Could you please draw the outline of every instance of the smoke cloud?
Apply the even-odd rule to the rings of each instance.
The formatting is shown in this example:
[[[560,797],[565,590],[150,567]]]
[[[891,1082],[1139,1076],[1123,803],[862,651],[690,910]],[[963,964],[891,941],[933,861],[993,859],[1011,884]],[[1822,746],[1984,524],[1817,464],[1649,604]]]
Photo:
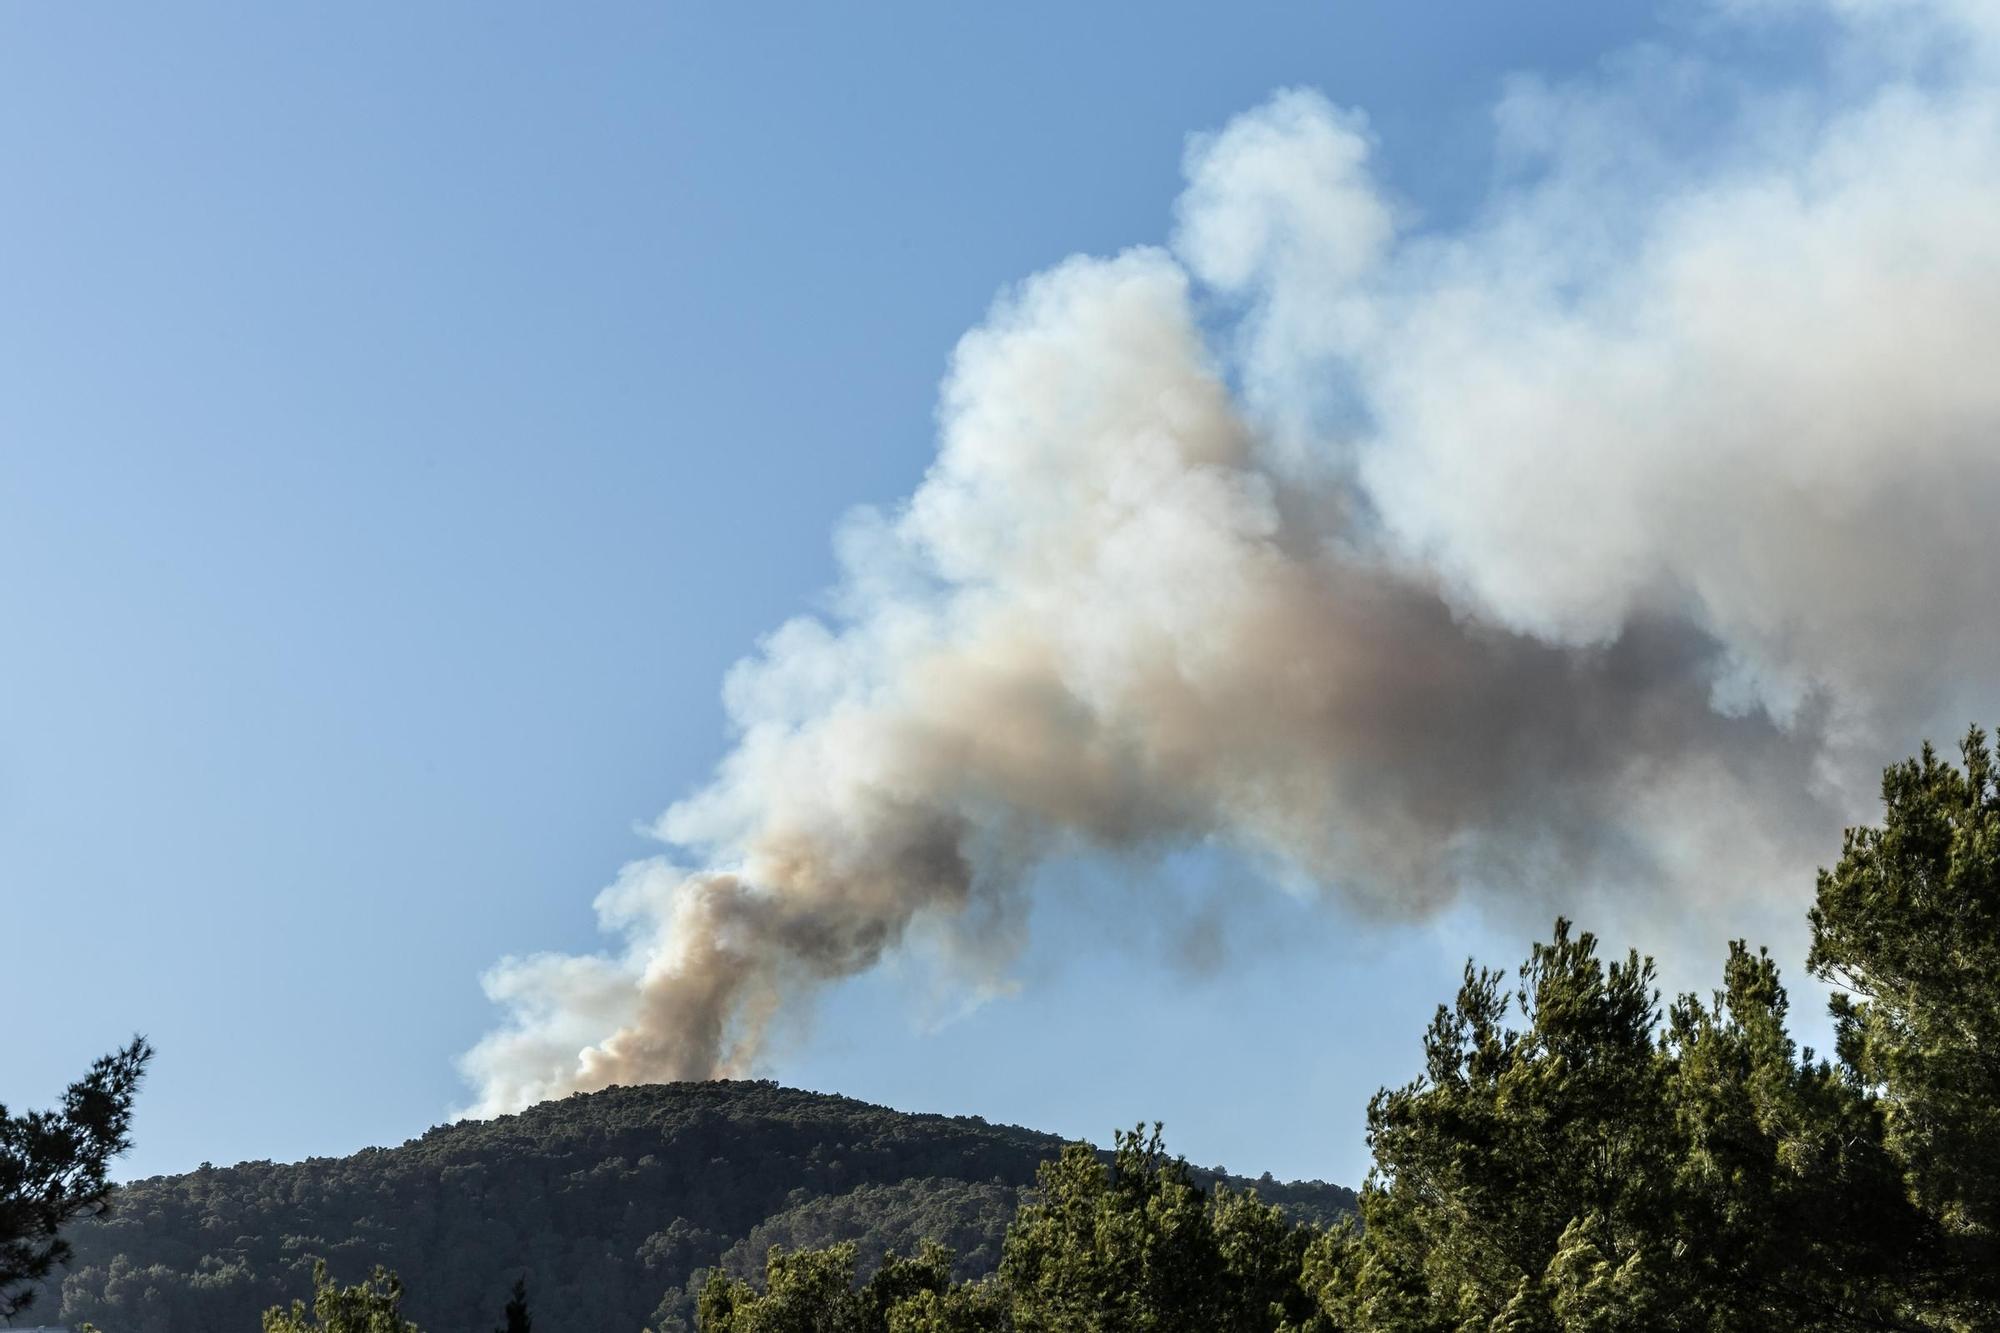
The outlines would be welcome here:
[[[1504,178],[1465,225],[1425,230],[1374,176],[1367,122],[1309,91],[1289,90],[1190,146],[1170,246],[1067,261],[1010,291],[956,349],[942,392],[937,460],[905,505],[846,525],[835,614],[786,623],[729,674],[724,699],[738,739],[710,782],[661,817],[657,833],[682,856],[631,865],[597,903],[619,953],[506,960],[485,981],[508,1020],[464,1059],[484,1114],[611,1083],[711,1077],[751,1068],[770,1024],[823,984],[870,969],[921,923],[972,979],[994,976],[1019,940],[1024,879],[1053,856],[1149,857],[1196,843],[1232,850],[1280,885],[1373,918],[1415,918],[1465,898],[1504,909],[1579,890],[1671,915],[1792,893],[1889,756],[1991,709],[2000,660],[1992,581],[1999,562],[2000,106],[1989,93],[1990,7],[1842,0],[1837,17],[1855,33],[1843,94],[1757,94],[1688,58],[1638,54],[1586,88],[1513,83],[1496,111]],[[1724,126],[1691,147],[1663,128],[1694,106]],[[1737,0],[1751,20],[1781,5]]]

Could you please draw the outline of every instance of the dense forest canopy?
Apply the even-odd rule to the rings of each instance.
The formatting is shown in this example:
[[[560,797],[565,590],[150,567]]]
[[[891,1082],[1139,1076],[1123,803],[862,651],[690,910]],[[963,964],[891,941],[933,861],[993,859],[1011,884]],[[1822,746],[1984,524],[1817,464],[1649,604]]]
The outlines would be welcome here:
[[[1060,1138],[978,1119],[906,1114],[854,1100],[790,1090],[765,1082],[715,1082],[612,1089],[543,1104],[519,1115],[441,1126],[399,1147],[293,1164],[253,1162],[136,1182],[123,1188],[110,1218],[75,1229],[73,1264],[43,1311],[72,1325],[87,1320],[110,1333],[238,1333],[256,1328],[261,1311],[310,1294],[314,1260],[326,1259],[336,1280],[360,1282],[379,1264],[401,1277],[406,1315],[426,1329],[484,1328],[498,1323],[509,1282],[525,1276],[541,1333],[628,1330],[693,1315],[693,1281],[703,1269],[760,1276],[773,1243],[792,1250],[853,1241],[867,1270],[892,1248],[911,1253],[927,1237],[952,1247],[956,1277],[977,1277],[999,1264],[1001,1237],[1041,1163],[1062,1151]],[[1353,1208],[1353,1192],[1332,1185],[1259,1183],[1299,1219],[1329,1224]]]

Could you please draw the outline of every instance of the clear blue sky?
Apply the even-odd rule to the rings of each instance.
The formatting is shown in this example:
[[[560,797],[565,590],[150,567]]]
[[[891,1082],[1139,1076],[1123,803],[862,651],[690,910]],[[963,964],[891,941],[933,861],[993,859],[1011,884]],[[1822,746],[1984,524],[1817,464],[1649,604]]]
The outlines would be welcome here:
[[[1424,217],[1451,219],[1486,188],[1491,100],[1510,70],[1569,78],[1639,41],[1684,42],[1699,18],[1642,4],[1284,0],[1281,4],[521,5],[12,4],[0,8],[0,904],[0,1010],[12,1016],[0,1100],[32,1105],[135,1029],[159,1045],[128,1173],[345,1151],[416,1135],[466,1098],[452,1063],[495,1019],[476,979],[501,954],[597,946],[589,900],[623,862],[656,849],[636,828],[703,779],[725,746],[718,681],[762,632],[813,604],[834,573],[827,534],[845,509],[907,493],[930,456],[935,388],[953,342],[1004,285],[1060,258],[1164,237],[1185,139],[1293,84],[1368,111],[1388,180]],[[1235,952],[1212,973],[1162,967],[1137,893],[1040,906],[1021,992],[934,1032],[893,972],[844,987],[769,1072],[788,1083],[1098,1137],[1143,1115],[1198,1161],[1358,1181],[1367,1094],[1414,1072],[1420,1029],[1470,949],[1518,947],[1462,918],[1385,932],[1251,886]],[[1756,70],[1804,58],[1787,30],[1724,48]]]

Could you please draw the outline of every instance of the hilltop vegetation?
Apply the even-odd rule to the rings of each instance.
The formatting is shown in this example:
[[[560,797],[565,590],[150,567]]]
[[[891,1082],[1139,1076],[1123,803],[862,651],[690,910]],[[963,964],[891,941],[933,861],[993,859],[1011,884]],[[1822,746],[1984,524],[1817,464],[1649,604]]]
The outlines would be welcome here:
[[[772,1243],[796,1250],[853,1241],[865,1272],[892,1248],[911,1253],[924,1238],[952,1246],[955,1277],[979,1277],[998,1263],[1001,1236],[1041,1163],[1062,1151],[1057,1137],[971,1118],[905,1114],[850,1099],[789,1090],[761,1081],[618,1088],[544,1104],[518,1115],[440,1127],[399,1147],[293,1164],[254,1162],[135,1182],[121,1190],[112,1216],[74,1231],[75,1256],[59,1291],[60,1320],[126,1333],[247,1333],[263,1311],[311,1292],[314,1258],[327,1260],[336,1279],[361,1280],[378,1264],[394,1270],[405,1284],[404,1313],[427,1329],[485,1328],[496,1322],[509,1282],[525,1274],[541,1332],[637,1330],[693,1315],[692,1281],[702,1269],[761,1276]],[[1328,1224],[1353,1207],[1351,1191],[1314,1183],[1263,1186],[1302,1219]]]

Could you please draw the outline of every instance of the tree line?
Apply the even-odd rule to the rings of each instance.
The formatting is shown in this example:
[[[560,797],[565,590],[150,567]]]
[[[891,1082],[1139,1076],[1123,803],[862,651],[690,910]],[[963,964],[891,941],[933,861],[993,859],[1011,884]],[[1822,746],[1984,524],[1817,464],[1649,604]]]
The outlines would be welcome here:
[[[2000,787],[1987,737],[1973,729],[1955,766],[1930,749],[1884,773],[1881,823],[1848,831],[1836,866],[1818,875],[1807,969],[1835,986],[1831,1055],[1799,1049],[1788,1030],[1788,996],[1769,954],[1733,943],[1713,993],[1662,999],[1650,958],[1604,956],[1595,938],[1563,920],[1512,974],[1468,964],[1456,998],[1440,1007],[1423,1039],[1424,1073],[1370,1100],[1367,1137],[1375,1160],[1353,1219],[1330,1226],[1294,1217],[1250,1190],[1208,1180],[1165,1150],[1158,1126],[1118,1133],[1110,1157],[1077,1143],[1041,1167],[1036,1188],[1007,1226],[996,1271],[968,1279],[944,1246],[925,1243],[863,1272],[853,1245],[771,1250],[761,1280],[714,1271],[699,1283],[693,1319],[701,1333],[1589,1333],[1758,1330],[1976,1330],[2000,1327]],[[266,1333],[412,1333],[393,1275],[343,1289],[319,1270],[314,1302],[266,1314]],[[68,1216],[45,1197],[42,1212],[1,1211],[0,1298],[30,1269],[59,1260],[54,1225]],[[75,1132],[86,1151],[123,1146],[124,1121],[99,1111]],[[142,1042],[95,1073],[114,1101],[144,1066]],[[19,1178],[20,1139],[0,1122],[0,1190]],[[102,1171],[77,1177],[78,1209],[103,1206]]]
[[[1370,1100],[1367,1137],[1375,1159],[1354,1224],[1325,1229],[1293,1223],[1249,1194],[1199,1188],[1152,1131],[1121,1134],[1111,1163],[1077,1146],[1043,1169],[1040,1192],[1009,1228],[996,1275],[954,1284],[942,1251],[892,1260],[858,1286],[849,1251],[773,1252],[763,1284],[711,1279],[699,1301],[702,1333],[1110,1333],[1127,1330],[1305,1333],[1587,1333],[1749,1330],[1971,1330],[2000,1328],[2000,794],[1987,738],[1975,728],[1956,767],[1926,749],[1884,773],[1882,823],[1848,831],[1838,864],[1818,877],[1808,969],[1836,985],[1832,1059],[1799,1050],[1787,1029],[1787,994],[1769,954],[1732,944],[1716,991],[1662,1002],[1651,959],[1601,957],[1596,939],[1562,920],[1512,976],[1468,964],[1455,1001],[1440,1007],[1424,1038],[1424,1074]]]

